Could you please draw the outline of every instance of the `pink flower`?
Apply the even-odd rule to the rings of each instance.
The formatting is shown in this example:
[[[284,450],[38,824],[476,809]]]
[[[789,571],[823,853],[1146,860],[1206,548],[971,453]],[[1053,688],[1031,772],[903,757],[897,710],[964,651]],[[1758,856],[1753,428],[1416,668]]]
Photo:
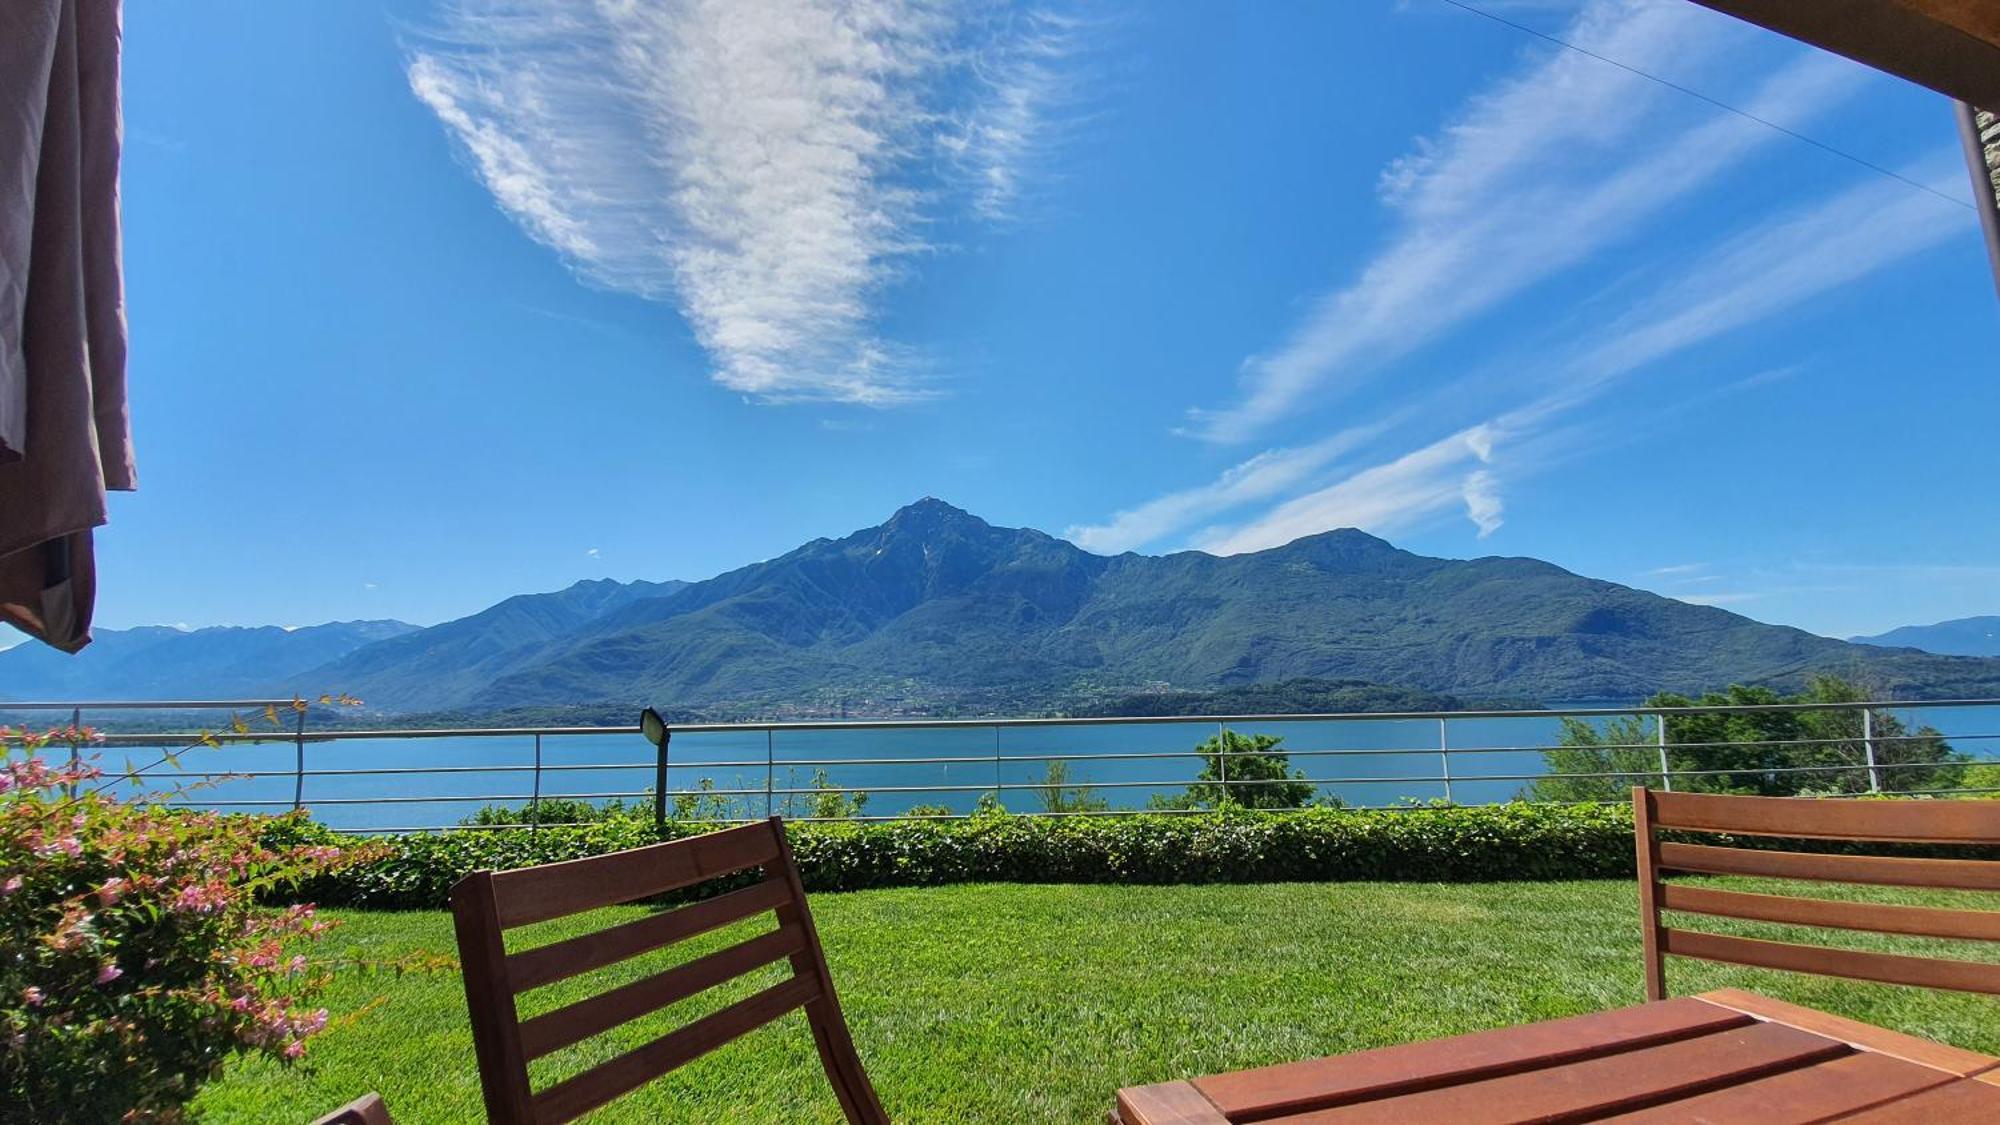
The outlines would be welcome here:
[[[122,971],[114,962],[104,962],[96,975],[95,984],[102,986],[122,976]]]
[[[80,840],[75,835],[65,835],[52,842],[42,844],[35,849],[38,855],[45,857],[52,856],[60,852],[76,858],[81,855],[82,849]]]
[[[34,986],[27,986],[22,993],[23,1004],[29,1007],[39,1007],[46,997],[42,990]]]
[[[97,890],[96,894],[101,906],[109,907],[115,904],[121,897],[128,885],[126,879],[115,877],[108,880]]]
[[[19,890],[24,883],[23,876],[15,875],[6,880],[4,884],[0,884],[0,894],[12,894]]]
[[[302,1040],[294,1040],[286,1045],[283,1051],[284,1058],[296,1060],[304,1055],[305,1046]]]
[[[219,883],[191,884],[183,887],[171,904],[171,908],[179,912],[205,914],[216,913],[224,907],[227,896],[227,887]]]

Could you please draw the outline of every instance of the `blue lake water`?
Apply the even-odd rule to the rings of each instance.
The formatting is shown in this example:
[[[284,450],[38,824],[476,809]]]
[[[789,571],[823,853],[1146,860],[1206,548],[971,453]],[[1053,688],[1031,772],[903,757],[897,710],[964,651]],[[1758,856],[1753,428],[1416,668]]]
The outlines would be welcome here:
[[[1128,724],[1056,724],[1032,726],[681,732],[671,739],[667,789],[678,794],[710,782],[740,814],[803,813],[806,797],[784,790],[809,788],[818,770],[830,786],[868,791],[866,815],[894,815],[921,803],[969,812],[982,793],[994,792],[1005,807],[1018,813],[1043,810],[1040,791],[1051,758],[1067,760],[1070,785],[1088,785],[1114,809],[1143,808],[1153,796],[1180,794],[1203,767],[1193,748],[1218,729],[1213,722],[1136,721]],[[306,743],[304,785],[294,776],[297,748],[287,741],[185,751],[179,758],[182,772],[236,774],[187,795],[188,801],[256,812],[289,809],[296,792],[317,818],[337,828],[390,830],[448,826],[488,803],[526,805],[535,791],[536,740],[528,735],[410,739],[353,739]],[[1353,807],[1450,798],[1463,804],[1511,800],[1543,769],[1541,750],[1557,741],[1561,721],[1543,715],[1438,719],[1338,719],[1229,724],[1238,733],[1275,735],[1323,795],[1336,795]],[[542,736],[540,795],[640,800],[656,777],[653,747],[637,734]],[[2000,706],[1977,706],[1902,712],[1906,722],[1932,724],[1974,756],[2000,759]],[[122,747],[102,753],[106,771],[153,762],[159,751]],[[1438,751],[1443,736],[1451,748],[1448,771]]]

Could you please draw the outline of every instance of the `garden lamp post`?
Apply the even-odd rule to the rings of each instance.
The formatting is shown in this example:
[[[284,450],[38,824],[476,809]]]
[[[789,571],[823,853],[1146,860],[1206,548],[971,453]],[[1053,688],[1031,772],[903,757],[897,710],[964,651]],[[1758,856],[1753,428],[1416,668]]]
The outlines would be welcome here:
[[[656,829],[663,829],[665,824],[669,745],[671,733],[661,715],[654,708],[648,707],[642,711],[640,719],[641,733],[656,747],[656,771],[654,791],[654,818]]]

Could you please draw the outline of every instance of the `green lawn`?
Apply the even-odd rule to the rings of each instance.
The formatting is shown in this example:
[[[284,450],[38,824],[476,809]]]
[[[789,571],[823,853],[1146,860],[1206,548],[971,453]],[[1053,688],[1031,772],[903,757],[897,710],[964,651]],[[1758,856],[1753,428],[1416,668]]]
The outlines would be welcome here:
[[[900,1122],[1099,1121],[1118,1087],[1628,1005],[1641,999],[1635,890],[1630,881],[1475,885],[1341,884],[1173,887],[981,885],[817,895],[812,903],[860,1052],[890,1114]],[[456,970],[437,965],[405,973],[348,971],[327,998],[335,1020],[298,1067],[240,1063],[196,1103],[205,1120],[296,1124],[369,1088],[383,1091],[400,1123],[477,1121],[481,1104]],[[599,1112],[596,1121],[751,1122],[840,1120],[801,1017],[794,1014]],[[1735,985],[1982,1051],[2000,1052],[2000,1000],[1671,961],[1668,971],[1676,993]],[[321,952],[363,959],[454,950],[447,914],[349,912]],[[660,1034],[663,1024],[641,1022],[552,1058],[538,1085]],[[525,996],[524,1016],[660,967],[646,958]],[[1960,944],[1862,938],[1849,945],[1991,957]],[[521,931],[527,945],[600,924],[615,911]],[[746,935],[739,927],[672,956],[672,961]],[[1786,935],[1775,927],[1738,927],[1743,932]]]

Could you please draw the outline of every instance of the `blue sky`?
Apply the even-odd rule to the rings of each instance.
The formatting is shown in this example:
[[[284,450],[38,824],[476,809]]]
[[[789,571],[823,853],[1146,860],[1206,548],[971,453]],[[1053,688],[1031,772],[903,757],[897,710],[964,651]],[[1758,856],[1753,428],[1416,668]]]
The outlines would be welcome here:
[[[1888,176],[1676,91],[1437,1],[1013,7],[976,1],[645,5],[619,16],[523,0],[129,7],[124,201],[139,493],[117,497],[100,543],[100,624],[302,623],[374,616],[430,623],[585,577],[699,578],[862,526],[925,494],[1102,550],[1253,549],[1352,524],[1425,554],[1532,555],[1590,574],[1837,635],[2000,609],[1994,302],[1946,99],[1679,2],[1491,3],[1496,11],[1895,171]]]

